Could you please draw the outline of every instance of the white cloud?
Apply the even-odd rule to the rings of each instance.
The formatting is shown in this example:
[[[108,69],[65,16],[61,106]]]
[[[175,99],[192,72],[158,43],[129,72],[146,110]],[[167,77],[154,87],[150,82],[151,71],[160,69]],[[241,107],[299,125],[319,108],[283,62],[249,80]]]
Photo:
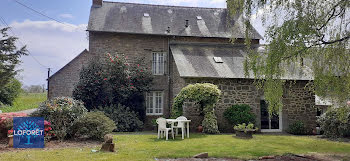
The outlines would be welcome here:
[[[65,23],[67,24],[63,24],[53,21],[36,21],[26,20],[22,22],[14,22],[10,24],[14,32],[19,39],[23,44],[27,45],[27,48],[36,59],[42,64],[47,67],[53,68],[52,74],[57,71],[61,68],[76,56],[82,51],[88,47],[88,41],[86,38],[86,24],[76,25]],[[22,81],[25,85],[40,84],[45,84],[47,76],[47,69],[39,64],[30,56],[22,56],[22,63],[19,68],[24,70],[20,73],[23,80]]]
[[[66,13],[62,14],[60,14],[59,17],[62,18],[68,19],[72,19],[75,17],[73,15]]]

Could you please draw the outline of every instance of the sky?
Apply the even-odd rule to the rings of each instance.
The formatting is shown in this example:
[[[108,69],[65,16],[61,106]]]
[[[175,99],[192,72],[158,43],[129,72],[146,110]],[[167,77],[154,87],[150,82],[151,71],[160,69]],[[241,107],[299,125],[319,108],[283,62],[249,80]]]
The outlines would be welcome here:
[[[0,29],[7,25],[11,27],[8,35],[13,35],[19,38],[18,46],[26,45],[31,55],[21,57],[22,62],[18,67],[21,71],[18,77],[23,85],[39,85],[46,84],[47,74],[48,68],[51,68],[51,76],[85,49],[88,49],[88,43],[86,31],[92,0],[0,0]],[[183,6],[219,8],[226,8],[226,0],[107,0],[110,1],[136,3]],[[264,29],[258,16],[252,16],[252,24],[262,36],[264,34]],[[41,13],[37,13],[19,4],[21,3]],[[2,18],[5,22],[1,22]],[[256,13],[261,14],[261,12]]]

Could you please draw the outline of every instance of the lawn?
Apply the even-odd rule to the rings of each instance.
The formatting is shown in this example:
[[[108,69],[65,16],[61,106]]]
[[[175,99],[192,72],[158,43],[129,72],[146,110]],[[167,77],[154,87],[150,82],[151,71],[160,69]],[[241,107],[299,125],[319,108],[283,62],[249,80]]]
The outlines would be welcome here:
[[[15,99],[13,106],[9,106],[1,108],[0,109],[3,112],[15,112],[30,109],[37,108],[40,103],[46,100],[47,96],[46,93],[21,93],[19,97]]]
[[[249,140],[244,140],[235,138],[228,134],[222,135],[214,135],[192,134],[190,139],[181,140],[179,137],[175,140],[166,141],[156,139],[156,135],[146,134],[139,135],[131,134],[124,134],[120,135],[115,135],[115,141],[117,149],[117,153],[101,153],[103,152],[92,153],[91,149],[97,149],[100,147],[92,148],[76,148],[54,149],[45,149],[27,150],[16,152],[10,152],[0,153],[0,160],[48,160],[52,161],[67,160],[140,160],[154,160],[154,158],[175,158],[190,157],[201,152],[208,152],[210,157],[226,157],[244,159],[253,159],[261,156],[274,155],[281,155],[286,153],[303,154],[313,152],[331,154],[335,154],[350,155],[350,143],[346,143],[334,142],[307,136],[292,136],[270,135],[255,135],[253,139]]]

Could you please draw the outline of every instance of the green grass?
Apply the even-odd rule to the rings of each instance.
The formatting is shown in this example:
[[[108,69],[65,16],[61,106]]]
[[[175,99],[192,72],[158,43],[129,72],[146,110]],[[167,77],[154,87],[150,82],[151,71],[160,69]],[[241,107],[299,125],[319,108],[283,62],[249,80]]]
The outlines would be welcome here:
[[[46,100],[47,96],[46,93],[32,93],[24,94],[26,93],[21,93],[19,97],[15,99],[15,101],[13,105],[2,108],[0,108],[1,111],[2,109],[2,112],[15,112],[30,109],[37,108],[40,103]]]
[[[190,157],[201,152],[208,152],[210,157],[226,157],[244,159],[252,159],[268,155],[280,155],[288,153],[301,154],[312,152],[331,154],[335,154],[350,155],[350,143],[346,143],[334,142],[307,136],[287,136],[265,135],[255,135],[253,139],[249,140],[238,139],[228,135],[212,135],[192,134],[190,139],[181,140],[178,136],[176,140],[165,141],[156,139],[156,135],[146,134],[148,135],[131,135],[123,134],[121,135],[115,135],[115,140],[117,151],[116,153],[104,153],[100,152],[94,153],[90,151],[94,148],[75,148],[53,149],[44,149],[27,150],[16,152],[12,152],[0,153],[0,160],[48,160],[52,161],[67,160],[135,160],[143,161],[146,160],[154,160],[154,158],[177,158]],[[98,147],[93,149],[100,149]]]

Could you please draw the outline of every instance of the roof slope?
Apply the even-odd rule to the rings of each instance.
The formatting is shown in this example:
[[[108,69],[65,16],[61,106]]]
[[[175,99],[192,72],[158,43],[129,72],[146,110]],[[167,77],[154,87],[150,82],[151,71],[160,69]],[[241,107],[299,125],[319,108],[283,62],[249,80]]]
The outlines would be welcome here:
[[[243,45],[239,46],[230,44],[223,45],[215,44],[171,44],[170,48],[172,53],[178,70],[181,77],[191,77],[214,78],[254,78],[252,72],[249,77],[245,77],[244,70],[244,61],[247,54],[245,47]],[[300,68],[291,66],[292,65],[286,65],[286,75],[281,79],[294,80],[313,80],[312,75],[309,70],[303,69],[303,72],[300,72]],[[260,46],[255,46],[255,50],[258,50],[258,52],[263,52],[266,50]],[[214,61],[214,57],[219,57],[222,59],[222,63],[218,63]]]
[[[63,72],[63,70],[67,68],[74,63],[76,63],[77,60],[81,57],[85,56],[89,54],[89,51],[86,49],[83,50],[83,51],[74,58],[68,63],[65,65],[60,69],[48,78],[50,79],[54,77],[58,74],[62,72]],[[77,69],[78,71],[81,69]],[[80,63],[82,63],[81,61]]]
[[[103,2],[102,7],[91,6],[91,10],[88,27],[88,31],[114,32],[123,33],[145,34],[164,35],[183,36],[208,37],[231,38],[232,36],[236,38],[245,38],[244,31],[245,30],[242,16],[238,17],[234,20],[229,20],[227,12],[227,9],[219,8],[199,8],[191,7],[169,6],[142,4],[111,2]],[[253,33],[251,38],[256,39],[263,39],[254,28]],[[188,20],[189,26],[185,28],[186,20]],[[167,32],[169,26],[171,32]]]

